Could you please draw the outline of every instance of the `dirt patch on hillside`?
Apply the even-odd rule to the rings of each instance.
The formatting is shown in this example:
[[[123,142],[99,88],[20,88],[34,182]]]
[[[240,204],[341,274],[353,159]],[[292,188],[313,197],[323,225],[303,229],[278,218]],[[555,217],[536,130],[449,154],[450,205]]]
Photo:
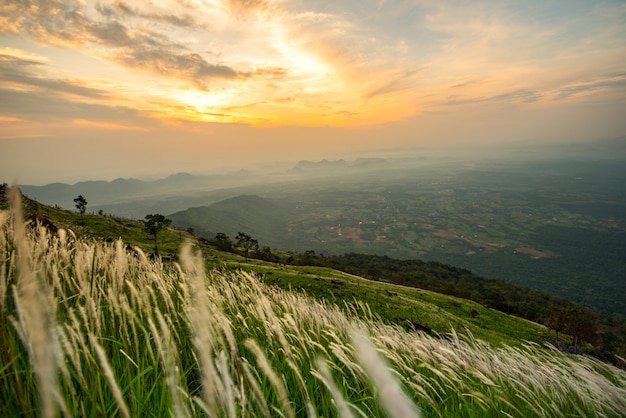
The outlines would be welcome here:
[[[339,235],[343,238],[351,239],[352,240],[357,243],[363,243],[363,239],[362,241],[361,236],[363,234],[363,230],[360,228],[344,227],[346,228],[342,228],[339,232]]]
[[[547,254],[541,251],[532,248],[524,247],[518,247],[520,248],[516,248],[516,251],[520,253],[530,255],[533,259],[537,259],[546,258],[549,256]]]
[[[450,231],[446,231],[441,230],[434,232],[433,235],[434,236],[446,239],[457,239],[461,238],[455,233]]]
[[[489,251],[494,251],[502,247],[502,245],[489,243],[480,240],[476,238],[469,238],[458,234],[452,230],[440,230],[433,233],[433,236],[450,240],[460,240],[465,242],[476,248],[482,248]]]

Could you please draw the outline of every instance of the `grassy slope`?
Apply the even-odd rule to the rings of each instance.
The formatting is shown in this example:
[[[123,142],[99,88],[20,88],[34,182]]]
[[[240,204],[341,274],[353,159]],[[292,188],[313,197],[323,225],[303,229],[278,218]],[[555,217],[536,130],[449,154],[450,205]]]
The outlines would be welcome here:
[[[58,416],[59,409],[64,416],[343,416],[419,416],[418,407],[425,416],[458,417],[539,416],[623,416],[626,412],[626,376],[621,370],[581,356],[567,356],[535,346],[493,348],[469,337],[438,339],[384,325],[366,313],[368,307],[359,303],[343,312],[330,304],[260,283],[256,275],[240,272],[204,273],[205,258],[195,257],[188,250],[180,255],[181,266],[149,261],[139,253],[125,252],[122,245],[40,233],[24,234],[21,222],[13,229],[7,212],[0,212],[0,355],[0,416]],[[301,276],[307,284],[339,277],[345,282],[336,286],[345,292],[350,283],[381,301],[384,290],[396,291],[393,301],[411,298],[400,288],[371,282],[326,270],[291,269],[263,263],[247,264],[238,257],[208,252],[209,258],[223,267],[261,269],[279,283],[290,281],[290,274]],[[455,300],[424,292],[423,298],[448,303]],[[423,305],[422,313],[429,306],[442,316],[436,305]]]
[[[143,223],[139,221],[93,214],[84,214],[82,220],[78,213],[41,204],[32,200],[26,199],[24,203],[26,217],[32,216],[35,212],[49,219],[56,227],[71,230],[79,236],[110,241],[121,239],[127,245],[133,247],[137,246],[147,253],[154,252],[154,244],[152,236],[143,230]],[[177,255],[182,245],[187,240],[195,238],[187,232],[172,228],[166,228],[159,233],[158,238],[159,253],[163,256],[171,257]]]
[[[273,247],[283,245],[288,239],[287,221],[290,209],[289,201],[268,199],[252,195],[244,195],[214,203],[210,206],[204,206],[187,209],[167,216],[173,221],[173,226],[184,228],[193,227],[198,235],[207,238],[213,237],[218,232],[222,232],[232,237],[236,236],[238,232],[242,231],[254,237],[263,237],[262,241],[264,245],[269,245]]]
[[[410,320],[427,325],[436,333],[443,334],[449,333],[452,329],[461,334],[469,330],[475,337],[495,345],[519,345],[526,341],[541,343],[549,333],[543,326],[493,310],[485,308],[474,302],[423,290],[368,280],[331,269],[318,267],[287,266],[256,260],[245,261],[243,257],[205,247],[205,257],[210,268],[220,266],[229,270],[241,269],[257,273],[262,276],[264,282],[285,289],[301,290],[309,295],[342,306],[349,307],[355,302],[365,302],[375,315],[387,323],[403,323],[407,328]],[[55,226],[72,230],[79,236],[114,240],[120,238],[127,245],[140,247],[146,254],[154,250],[151,236],[142,230],[142,222],[85,213],[83,221],[77,213],[47,206],[26,199],[25,210],[27,216],[37,212],[50,219]],[[180,248],[186,240],[196,240],[188,232],[166,227],[159,235],[160,254],[169,257],[177,255]],[[340,279],[342,284],[332,284],[331,279]],[[473,310],[479,314],[475,317],[469,313]]]

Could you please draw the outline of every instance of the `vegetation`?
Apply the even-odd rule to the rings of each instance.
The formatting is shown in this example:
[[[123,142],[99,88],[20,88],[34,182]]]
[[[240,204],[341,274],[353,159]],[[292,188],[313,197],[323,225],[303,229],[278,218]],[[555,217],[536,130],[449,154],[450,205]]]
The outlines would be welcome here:
[[[232,240],[224,233],[217,233],[215,237],[211,243],[213,245],[218,249],[222,251],[233,252],[234,248]]]
[[[219,233],[211,240],[199,239],[211,268],[237,270],[243,267],[259,274],[263,282],[286,289],[299,289],[316,298],[323,298],[340,304],[349,303],[353,300],[368,304],[385,323],[400,325],[408,329],[424,325],[435,334],[449,332],[452,326],[459,334],[468,329],[475,336],[496,345],[506,344],[515,345],[522,341],[532,341],[542,344],[547,340],[564,351],[585,352],[616,365],[624,365],[614,355],[626,356],[626,321],[588,311],[569,302],[499,280],[487,279],[476,275],[467,270],[435,262],[424,262],[417,260],[398,260],[387,257],[358,254],[348,254],[341,256],[323,256],[310,250],[300,253],[274,251],[265,245],[249,254],[258,260],[245,261],[245,252],[240,252],[241,258],[220,251],[239,251],[226,233]],[[82,224],[76,214],[25,199],[25,209],[32,222],[43,222],[50,228],[70,228],[79,236],[99,238],[111,242],[121,236],[129,248],[138,247],[145,252],[153,252],[152,236],[146,235],[141,222],[107,216],[86,214],[87,224]],[[179,249],[185,240],[196,241],[195,237],[185,231],[164,228],[159,234],[159,247],[162,257],[167,260],[176,259]],[[517,324],[505,315],[497,315],[495,309],[546,325],[553,331],[552,336],[540,327],[534,329],[527,324]],[[365,287],[362,281],[353,281],[350,275],[340,274],[332,268],[380,282]],[[327,280],[315,280],[321,277],[334,277],[345,282],[340,286],[334,285]],[[415,290],[385,286],[382,282],[414,286]],[[418,290],[425,289],[462,298],[456,299]],[[576,318],[583,318],[588,326],[580,328]],[[470,312],[479,313],[478,317],[471,317]],[[427,302],[426,307],[413,301]],[[562,324],[558,329],[553,326],[558,323]],[[573,332],[577,328],[586,332]],[[395,293],[400,297],[388,296]]]
[[[144,229],[144,222],[105,214],[84,214],[84,223],[80,219],[80,215],[74,212],[55,207],[45,205],[24,196],[23,201],[24,214],[31,224],[39,223],[45,226],[49,231],[54,232],[59,229],[71,230],[79,237],[112,242],[122,237],[124,242],[129,248],[138,247],[146,253],[152,253],[154,249],[154,236]],[[189,232],[166,227],[159,232],[158,242],[160,255],[168,259],[175,258],[184,242],[195,239]],[[6,184],[0,187],[0,209],[9,207],[4,190],[10,189]]]
[[[496,345],[501,340],[484,333],[485,329],[499,330],[508,335],[517,335],[522,339],[541,343],[547,339],[564,351],[581,352],[584,348],[589,354],[617,365],[623,363],[613,354],[626,355],[626,321],[593,312],[561,299],[499,280],[484,278],[464,269],[435,262],[425,262],[418,260],[399,260],[388,257],[352,253],[339,256],[321,256],[310,250],[300,253],[273,252],[266,246],[250,254],[257,259],[271,262],[264,267],[257,261],[245,266],[259,273],[265,282],[287,289],[300,289],[314,296],[327,298],[341,302],[352,297],[367,303],[388,323],[400,323],[409,328],[414,324],[421,324],[443,333],[449,324],[457,324],[456,319],[446,317],[443,321],[430,317],[410,304],[405,306],[401,298],[390,296],[404,293],[409,298],[428,298],[431,303],[438,305],[440,310],[452,308],[457,316],[469,317],[471,311],[477,316],[470,320],[479,327],[470,331]],[[483,322],[486,318],[485,314],[494,310],[545,325],[555,332],[554,337],[537,330],[529,332],[528,325],[520,329],[499,317]],[[221,253],[207,252],[208,257],[218,260],[215,266],[227,265],[242,268],[241,260]],[[332,270],[348,273],[337,277],[344,281],[344,285],[331,287],[327,283],[309,279],[323,275],[328,276]],[[360,281],[351,284],[350,274],[378,281],[370,295]],[[226,251],[221,242],[231,242],[225,233],[217,233],[215,240],[203,241],[222,251]],[[456,298],[430,298],[424,289]],[[464,327],[473,327],[465,322],[457,331],[462,333]],[[385,287],[383,283],[403,286],[400,290],[395,286]],[[569,337],[559,339],[559,333],[564,333]],[[415,291],[410,292],[405,287],[413,287]],[[510,344],[515,344],[515,340],[506,340]],[[279,269],[274,263],[281,263]],[[469,305],[468,300],[475,302]]]
[[[161,214],[149,214],[145,216],[144,227],[145,231],[152,235],[154,240],[154,252],[157,256],[159,254],[158,249],[158,235],[160,231],[171,224],[171,220],[167,218]]]
[[[431,290],[436,292],[472,300],[483,306],[543,324],[558,332],[565,332],[574,337],[574,345],[578,346],[582,342],[586,342],[597,347],[595,354],[607,359],[611,358],[610,352],[626,355],[626,321],[595,313],[591,310],[582,308],[568,301],[499,280],[483,278],[468,270],[435,262],[425,262],[418,260],[398,260],[387,257],[351,253],[340,256],[312,256],[311,252],[303,254],[304,263],[322,265],[375,280]]]
[[[626,414],[626,372],[584,356],[569,356],[532,344],[496,348],[469,335],[463,336],[453,331],[444,339],[383,324],[366,304],[356,303],[342,307],[261,283],[257,276],[244,272],[205,271],[205,260],[188,246],[181,251],[180,265],[150,261],[138,247],[129,252],[120,240],[113,243],[77,238],[72,232],[61,229],[56,235],[41,227],[25,229],[19,212],[0,213],[0,391],[2,416],[55,416],[58,411],[67,416],[377,416],[555,416],[618,416]],[[368,286],[393,286],[352,278]]]
[[[447,333],[452,326],[459,334],[469,329],[472,334],[495,345],[503,343],[516,345],[521,340],[533,341],[541,344],[547,340],[564,351],[585,352],[616,365],[623,365],[615,355],[626,356],[626,321],[588,311],[566,301],[497,280],[483,278],[463,269],[439,263],[414,260],[396,260],[391,258],[359,254],[347,254],[343,256],[322,256],[310,250],[300,253],[274,251],[264,245],[249,254],[256,259],[270,262],[265,265],[258,261],[245,262],[246,269],[257,272],[264,282],[286,289],[299,289],[316,298],[323,298],[342,304],[354,299],[367,304],[388,324],[398,324],[410,330],[417,324],[424,325],[434,333]],[[84,215],[89,221],[84,225],[75,214],[25,199],[25,209],[32,222],[44,223],[49,229],[70,228],[79,236],[93,237],[112,242],[121,236],[130,248],[137,246],[147,253],[154,250],[143,228],[143,223],[104,215]],[[219,233],[211,240],[199,239],[210,265],[215,268],[236,270],[243,267],[245,259],[210,249],[209,245],[221,251],[239,251],[226,233]],[[379,281],[426,289],[478,302],[473,304],[461,299],[453,299],[417,290],[399,297],[390,297],[387,292],[403,294],[394,288],[373,288],[369,294],[360,281],[353,282],[349,276],[337,274],[331,268]],[[176,260],[178,251],[185,240],[197,240],[189,232],[164,228],[159,235],[159,247],[165,260]],[[543,329],[533,329],[525,325],[519,326],[509,321],[507,316],[496,316],[494,309],[544,324],[553,331],[552,337]],[[331,285],[322,280],[312,280],[312,273],[336,277],[345,283],[341,286]],[[434,315],[426,314],[431,310],[405,301],[419,299],[436,305],[438,312]],[[580,328],[585,332],[573,332],[579,322],[576,318],[583,318],[587,326]],[[479,313],[479,317],[471,317],[469,312]]]
[[[247,262],[250,249],[258,250],[258,241],[254,239],[248,235],[240,231],[236,237],[236,245],[243,248],[246,260]]]
[[[522,162],[513,159],[475,163],[422,161],[366,172],[334,172],[325,178],[299,178],[286,182],[232,190],[232,197],[201,208],[195,200],[193,208],[170,215],[177,227],[193,227],[200,237],[212,238],[217,231],[234,236],[239,231],[246,231],[265,245],[301,252],[311,250],[329,255],[351,253],[372,254],[404,260],[431,260],[468,269],[484,277],[500,279],[570,301],[600,313],[626,317],[626,238],[625,159],[617,152],[611,160],[548,159]],[[259,196],[244,195],[253,192]]]
[[[74,199],[76,209],[77,208],[78,209],[81,216],[81,222],[83,219],[83,214],[86,212],[86,208],[88,203],[86,199],[81,195],[78,196],[78,197]]]

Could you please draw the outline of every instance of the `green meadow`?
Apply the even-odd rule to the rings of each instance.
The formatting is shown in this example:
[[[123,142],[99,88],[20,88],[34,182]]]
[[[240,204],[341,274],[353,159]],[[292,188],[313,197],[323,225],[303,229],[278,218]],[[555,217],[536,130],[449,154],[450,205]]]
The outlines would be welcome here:
[[[542,327],[506,315],[481,311],[475,322],[466,315],[472,303],[423,291],[374,282],[317,267],[289,268],[261,263],[246,264],[245,259],[204,253],[192,243],[183,245],[177,262],[152,261],[140,246],[90,237],[86,230],[91,220],[86,217],[82,235],[65,228],[54,234],[32,222],[25,223],[19,210],[0,212],[0,415],[5,416],[268,416],[383,416],[398,417],[421,416],[618,416],[626,414],[626,372],[585,356],[567,355],[532,341]],[[398,305],[398,316],[420,315],[439,333],[439,337],[408,329],[377,313],[382,305]],[[183,233],[170,229],[172,239],[185,240]]]

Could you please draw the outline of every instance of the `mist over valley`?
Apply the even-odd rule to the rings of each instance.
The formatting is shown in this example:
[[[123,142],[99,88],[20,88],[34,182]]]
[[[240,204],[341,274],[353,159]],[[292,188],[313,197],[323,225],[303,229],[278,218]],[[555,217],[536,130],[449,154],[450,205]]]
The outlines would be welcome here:
[[[501,279],[570,300],[600,312],[626,316],[626,303],[620,295],[626,294],[626,170],[623,141],[609,141],[590,145],[572,145],[554,154],[554,147],[516,149],[494,154],[480,153],[436,153],[385,158],[303,160],[281,170],[257,172],[248,169],[213,175],[176,174],[160,180],[119,179],[111,182],[83,182],[72,185],[21,186],[26,194],[43,202],[71,208],[72,197],[82,193],[89,199],[89,211],[139,219],[152,212],[165,213],[177,228],[193,230],[197,236],[210,239],[220,232],[234,238],[239,231],[249,234],[263,246],[297,252],[314,251],[320,254],[332,255],[353,252],[407,259],[433,260],[469,269],[483,276]]]

